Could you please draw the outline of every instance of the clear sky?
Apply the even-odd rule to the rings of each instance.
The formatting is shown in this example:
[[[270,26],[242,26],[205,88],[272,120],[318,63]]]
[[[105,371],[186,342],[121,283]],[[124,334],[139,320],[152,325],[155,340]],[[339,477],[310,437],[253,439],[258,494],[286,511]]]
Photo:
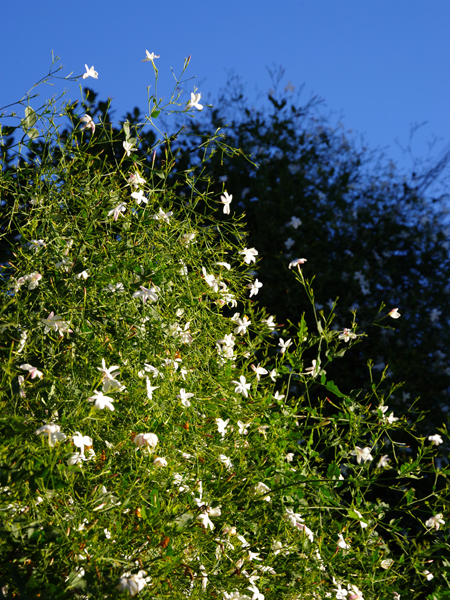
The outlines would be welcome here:
[[[187,55],[192,56],[188,74],[198,78],[183,85],[187,101],[195,84],[206,103],[215,101],[231,70],[243,79],[250,100],[270,89],[267,67],[280,64],[285,70],[285,84],[289,81],[298,88],[304,83],[303,99],[316,94],[324,99],[328,110],[334,113],[334,125],[340,119],[347,128],[364,135],[367,146],[387,148],[386,153],[402,166],[410,165],[395,142],[407,147],[412,124],[428,123],[415,135],[412,148],[416,157],[427,156],[430,143],[435,137],[439,140],[430,155],[438,158],[450,144],[449,102],[450,98],[450,0],[208,0],[174,0],[156,3],[148,0],[101,0],[70,2],[66,0],[5,0],[2,4],[2,27],[3,59],[0,64],[0,107],[18,99],[49,69],[52,49],[66,67],[62,74],[83,74],[85,62],[98,71],[100,78],[83,81],[99,93],[101,99],[113,97],[117,120],[136,105],[146,108],[147,86],[154,83],[151,63],[142,63],[146,49],[162,56],[157,62],[160,73],[159,96],[168,97],[172,88],[170,67],[178,74]],[[63,82],[72,100],[79,98],[79,84]],[[61,88],[40,87],[43,100]]]

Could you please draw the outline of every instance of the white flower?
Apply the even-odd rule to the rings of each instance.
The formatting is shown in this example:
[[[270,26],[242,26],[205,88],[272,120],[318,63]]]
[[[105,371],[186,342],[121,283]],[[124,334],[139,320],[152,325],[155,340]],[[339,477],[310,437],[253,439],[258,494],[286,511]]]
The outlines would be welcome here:
[[[438,321],[442,313],[442,311],[435,308],[433,308],[430,314],[430,318],[431,322],[435,322]]]
[[[427,570],[424,570],[422,574],[425,576],[428,581],[432,580],[434,577],[434,575]]]
[[[262,323],[265,323],[268,328],[272,331],[276,328],[276,324],[274,321],[274,317],[272,316],[270,316],[265,319],[262,319]]]
[[[19,369],[20,368],[29,372],[31,377],[31,379],[35,379],[37,377],[41,379],[43,378],[43,373],[36,368],[31,365],[25,363],[25,364],[20,365]]]
[[[438,445],[443,443],[443,440],[441,436],[437,434],[433,435],[428,436],[428,440],[432,442],[432,444],[438,446]]]
[[[296,527],[297,527],[304,522],[304,520],[299,513],[294,513],[292,509],[286,509],[286,512],[285,517],[289,522],[291,526]]]
[[[255,263],[258,252],[255,248],[245,248],[241,251],[238,252],[244,256],[243,260],[246,264],[250,264],[251,262]]]
[[[70,261],[64,258],[63,257],[62,261],[55,263],[56,268],[62,268],[67,272],[71,263]]]
[[[388,313],[390,317],[391,317],[395,319],[401,318],[399,317],[401,316],[400,313],[398,312],[398,308],[394,308]]]
[[[222,266],[229,270],[231,269],[231,265],[229,263],[223,262],[218,262],[214,264],[218,266]]]
[[[285,517],[289,522],[291,526],[296,527],[305,533],[305,535],[309,538],[310,542],[314,542],[314,535],[312,531],[304,524],[303,519],[300,514],[294,512],[290,509],[286,509],[286,513]]]
[[[38,251],[41,247],[45,247],[45,244],[43,240],[31,240],[28,245],[36,251]]]
[[[20,286],[27,282],[29,282],[28,286],[28,290],[34,290],[38,285],[40,280],[42,279],[42,275],[36,272],[23,276],[18,279],[14,286],[16,292],[20,287]]]
[[[246,588],[249,590],[253,593],[251,600],[264,600],[265,598],[264,594],[262,594],[254,583],[251,583],[253,584]]]
[[[207,576],[205,567],[202,565],[200,565],[199,568],[202,574],[202,592],[204,592],[205,591],[208,584],[208,576]]]
[[[353,509],[355,513],[358,517],[360,520],[360,524],[362,529],[367,528],[368,524],[361,520],[363,519],[362,515],[358,510],[354,509]]]
[[[225,455],[221,454],[219,456],[219,461],[223,463],[228,469],[232,469],[233,467],[233,465],[230,458]]]
[[[209,529],[213,530],[215,526],[209,517],[208,510],[206,510],[200,514],[195,518],[200,521],[201,521],[202,526],[206,529],[211,528]]]
[[[305,525],[304,524],[300,524],[299,526],[298,524],[299,529],[303,531],[306,536],[307,536],[311,543],[314,541],[314,535],[312,531]]]
[[[162,209],[163,208],[159,208],[159,213],[155,214],[152,218],[156,220],[161,220],[167,223],[169,223],[169,219],[173,214],[173,212],[172,211],[168,211],[166,214]]]
[[[155,286],[156,287],[145,288],[144,286],[140,286],[140,291],[137,291],[133,293],[132,297],[141,297],[144,303],[148,300],[149,298],[151,302],[156,302],[158,299],[157,293],[159,290],[159,288]]]
[[[87,436],[83,436],[80,432],[76,431],[72,437],[72,438],[74,445],[80,448],[82,454],[84,455],[84,448],[87,447],[92,447],[93,443],[93,441],[91,437]]]
[[[231,319],[236,322],[237,325],[234,330],[234,334],[239,335],[245,335],[247,331],[247,329],[251,323],[251,322],[245,314],[242,319],[239,317]]]
[[[35,431],[35,435],[48,434],[48,440],[49,444],[52,448],[57,442],[62,441],[66,439],[66,435],[60,431],[60,426],[53,423],[49,423],[41,427]]]
[[[92,118],[92,117],[87,114],[84,115],[84,116],[80,118],[80,121],[84,122],[85,124],[82,128],[82,130],[89,127],[92,131],[92,133],[95,133],[95,124]]]
[[[86,72],[82,76],[83,79],[90,77],[97,79],[98,79],[98,72],[95,71],[93,66],[90,68],[88,68],[87,64],[85,64]]]
[[[362,593],[356,585],[350,584],[349,583],[348,588],[348,589],[350,593],[349,598],[349,600],[364,600]]]
[[[288,463],[293,462],[294,456],[295,456],[294,453],[288,453],[285,458]]]
[[[291,346],[293,340],[289,339],[285,342],[282,337],[281,339],[280,337],[278,346],[279,345],[281,349],[279,353],[284,354],[289,347]]]
[[[167,467],[168,464],[166,458],[160,457],[156,457],[153,462],[154,465],[158,467]]]
[[[390,567],[394,562],[394,560],[392,559],[383,559],[380,564],[381,568],[385,569],[389,569]]]
[[[294,241],[290,236],[284,243],[285,246],[288,252],[295,243],[295,239]]]
[[[218,340],[217,344],[218,343],[230,348],[233,348],[235,344],[235,337],[231,334],[226,334],[223,339]]]
[[[86,280],[89,276],[88,272],[85,270],[73,276],[75,277],[73,278],[80,279]]]
[[[218,282],[213,274],[208,275],[206,271],[205,267],[202,267],[202,272],[206,283],[212,288],[214,292],[218,292],[219,290],[219,282]]]
[[[320,365],[317,360],[312,360],[312,366],[305,369],[305,375],[311,375],[314,379],[320,372]]]
[[[280,394],[277,390],[273,396],[273,398],[276,400],[282,400],[286,397],[285,396],[284,394]]]
[[[20,375],[18,377],[19,393],[22,398],[26,397],[26,393],[24,389],[23,390],[25,381],[24,376]]]
[[[141,177],[139,173],[131,173],[128,179],[129,184],[132,185],[137,188],[140,185],[142,185],[146,183],[145,179]]]
[[[245,423],[239,420],[237,423],[239,430],[239,434],[242,435],[247,435],[248,433],[248,429],[247,429],[251,424],[251,422],[247,423]]]
[[[144,371],[139,371],[138,376],[143,378],[146,371],[147,372],[152,373],[154,379],[155,378],[159,376],[159,377],[163,378],[164,376],[160,371],[151,365],[147,363],[144,363]]]
[[[115,208],[108,212],[108,216],[114,215],[114,221],[117,221],[118,217],[121,213],[125,212],[127,207],[126,203],[120,203],[120,204],[115,207]]]
[[[78,452],[75,453],[70,455],[70,456],[67,460],[67,464],[70,466],[75,466],[73,465],[81,464],[88,459],[82,454]]]
[[[201,93],[194,94],[196,93],[191,92],[191,99],[188,103],[186,107],[187,111],[188,110],[193,107],[195,107],[199,110],[201,111],[203,109],[203,105],[199,104],[199,102],[201,98]]]
[[[300,219],[294,216],[292,216],[289,222],[286,223],[286,226],[291,226],[295,229],[297,229],[302,223]]]
[[[341,587],[340,583],[336,582],[335,578],[333,576],[333,583],[338,586],[332,591],[336,593],[336,600],[344,600],[346,597],[348,593],[346,589]]]
[[[189,329],[190,327],[190,322],[187,322],[183,330],[180,330],[179,337],[180,341],[184,344],[189,344],[193,342],[193,338],[190,333]]]
[[[160,58],[160,55],[156,55],[152,52],[153,53],[149,53],[147,49],[146,52],[146,58],[141,60],[143,61],[141,62],[146,62],[151,61],[154,65],[153,61],[157,58]]]
[[[350,547],[345,541],[342,535],[343,534],[338,534],[339,541],[338,542],[338,546],[343,549],[347,549]]]
[[[356,339],[357,337],[357,335],[355,334],[350,330],[346,328],[345,327],[343,331],[338,337],[339,339],[343,339],[345,341],[343,342],[347,342],[351,339]]]
[[[399,418],[394,416],[394,414],[392,411],[386,418],[385,416],[386,423],[387,421],[390,425],[391,424],[394,422],[399,420]]]
[[[230,205],[232,201],[233,196],[228,194],[225,190],[224,195],[221,195],[221,202],[224,204],[223,209],[223,213],[229,215],[230,213]]]
[[[240,594],[238,591],[233,591],[230,593],[228,593],[224,591],[223,596],[224,600],[250,600],[250,596]]]
[[[260,482],[254,486],[254,493],[259,495],[263,495],[264,497],[264,501],[268,502],[272,501],[271,500],[270,496],[266,495],[267,493],[271,491],[271,489],[266,485],[262,482]]]
[[[259,382],[260,380],[261,375],[265,375],[268,374],[268,371],[262,367],[259,366],[259,365],[255,367],[256,366],[252,364],[251,367],[252,369],[255,373],[257,381]]]
[[[54,315],[53,311],[48,315],[47,319],[39,319],[45,326],[44,332],[46,333],[52,329],[59,332],[61,338],[65,332],[70,333],[73,331],[69,328],[69,324],[63,320],[59,315]]]
[[[363,462],[372,461],[373,459],[372,455],[370,454],[371,450],[371,448],[370,447],[366,447],[362,449],[360,447],[356,446],[355,445],[355,449],[350,452],[351,455],[356,456],[356,457],[358,464],[360,464],[362,460]]]
[[[94,395],[88,398],[88,402],[94,402],[95,408],[102,410],[107,408],[111,411],[115,411],[113,404],[114,400],[112,398],[105,395],[100,391],[94,391]]]
[[[255,279],[255,281],[251,283],[250,282],[247,286],[250,290],[250,297],[254,296],[252,295],[257,295],[259,290],[263,285],[262,283],[257,280],[259,279]]]
[[[142,201],[143,202],[147,204],[148,204],[148,200],[142,190],[140,190],[136,192],[132,192],[131,196],[135,199],[138,205],[140,205]]]
[[[251,387],[251,383],[246,383],[246,378],[242,374],[239,378],[239,381],[233,380],[231,381],[236,384],[235,393],[239,393],[246,397],[248,397],[248,391]]]
[[[437,529],[435,530],[439,530],[440,526],[445,524],[445,522],[443,519],[443,515],[442,513],[438,513],[430,518],[425,522],[426,527],[433,528]]]
[[[143,433],[135,435],[133,441],[138,447],[155,448],[158,443],[158,438],[156,434],[150,433]]]
[[[300,267],[300,265],[303,265],[306,261],[307,263],[307,259],[302,258],[299,258],[295,259],[289,263],[288,268],[291,269],[291,268],[296,266]]]
[[[103,291],[109,291],[112,293],[116,293],[114,292],[120,293],[124,293],[124,287],[122,283],[113,284],[112,283],[108,284],[106,288],[103,288],[102,292]]]
[[[182,243],[188,246],[195,238],[196,237],[196,233],[185,233],[187,234],[183,234],[180,240]]]
[[[148,399],[152,400],[152,395],[154,390],[158,389],[161,386],[151,386],[150,384],[150,380],[147,376],[146,379],[146,385],[147,395]]]
[[[388,457],[388,455],[382,455],[377,465],[377,468],[384,468],[389,467],[389,464],[390,460]]]
[[[121,592],[127,592],[132,597],[139,593],[145,586],[148,578],[144,578],[147,571],[141,570],[135,575],[131,575],[128,573],[124,574],[117,584],[117,589]]]
[[[237,537],[241,544],[241,547],[244,548],[250,547],[250,545],[245,538],[245,537],[239,534],[236,535],[236,534],[236,530],[235,528],[231,528],[230,533],[230,535],[235,535]]]
[[[102,367],[97,367],[97,370],[101,371],[103,380],[103,392],[107,392],[111,389],[118,389],[122,392],[123,386],[115,378],[113,371],[117,371],[119,368],[119,366],[112,366],[107,369],[105,361],[106,360],[102,359]]]
[[[272,369],[269,374],[269,375],[273,382],[275,382],[277,376],[277,372],[276,369]]]
[[[195,395],[192,393],[186,393],[184,388],[180,388],[180,394],[176,396],[176,397],[180,399],[183,406],[188,407],[191,405],[189,398],[193,397]]]
[[[217,425],[218,430],[218,434],[219,432],[223,438],[224,437],[226,428],[228,426],[229,420],[228,418],[225,422],[224,420],[220,418],[216,418],[215,421]]]
[[[123,142],[123,147],[128,157],[129,156],[130,156],[131,151],[135,151],[136,149],[132,144],[126,141]]]

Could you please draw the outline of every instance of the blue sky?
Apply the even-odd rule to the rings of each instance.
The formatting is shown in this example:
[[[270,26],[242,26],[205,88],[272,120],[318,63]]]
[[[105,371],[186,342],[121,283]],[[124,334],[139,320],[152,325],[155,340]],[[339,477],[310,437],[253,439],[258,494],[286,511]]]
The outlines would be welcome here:
[[[240,76],[246,85],[247,96],[252,100],[268,91],[271,86],[267,68],[280,64],[285,70],[285,84],[289,81],[298,89],[304,84],[302,99],[316,94],[326,101],[324,113],[333,112],[332,123],[340,120],[355,134],[363,134],[367,146],[387,148],[386,153],[403,167],[410,165],[410,159],[403,155],[396,142],[407,147],[412,125],[426,123],[414,136],[412,148],[415,157],[429,156],[429,143],[435,138],[439,140],[431,151],[431,157],[439,157],[450,143],[449,101],[450,97],[450,42],[449,38],[450,4],[447,0],[366,0],[229,0],[222,2],[215,0],[174,0],[167,2],[102,0],[71,2],[64,0],[23,0],[2,4],[4,58],[0,65],[0,107],[18,99],[49,69],[52,49],[66,67],[62,75],[83,73],[85,63],[99,71],[99,79],[85,81],[104,99],[112,96],[117,120],[136,105],[146,108],[147,86],[154,83],[151,63],[142,63],[146,49],[162,56],[157,62],[160,73],[159,96],[169,97],[173,82],[170,67],[178,74],[187,55],[193,56],[187,74],[198,78],[184,84],[186,100],[196,84],[205,103],[215,101],[230,72]],[[64,88],[69,90],[68,97],[74,100],[80,97],[79,83],[61,82],[54,87],[44,86],[40,90],[42,100]]]

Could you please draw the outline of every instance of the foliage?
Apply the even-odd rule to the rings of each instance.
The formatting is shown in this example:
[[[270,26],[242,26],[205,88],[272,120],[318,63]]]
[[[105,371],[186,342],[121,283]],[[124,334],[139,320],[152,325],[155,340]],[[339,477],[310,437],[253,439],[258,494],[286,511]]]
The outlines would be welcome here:
[[[339,376],[330,377],[334,362],[344,366],[348,350],[362,341],[355,321],[349,331],[332,329],[333,316],[316,315],[314,291],[299,266],[291,277],[308,308],[291,338],[279,338],[275,321],[252,298],[258,291],[251,269],[256,259],[240,217],[222,215],[228,203],[216,195],[209,170],[215,155],[231,156],[237,152],[215,134],[203,142],[197,166],[176,170],[170,137],[156,137],[142,158],[139,143],[143,125],[126,124],[118,134],[104,121],[80,133],[83,114],[70,103],[48,104],[28,122],[30,109],[22,123],[30,155],[0,172],[4,204],[2,239],[10,251],[1,282],[3,301],[0,326],[2,443],[0,448],[1,508],[0,575],[3,598],[113,598],[122,592],[146,598],[300,599],[333,597],[354,599],[448,597],[449,546],[447,541],[448,469],[435,467],[435,443],[419,436],[412,419],[395,420],[386,410],[387,397],[376,379],[367,390],[344,391]],[[182,105],[177,95],[166,109],[189,115],[195,104]],[[165,109],[151,99],[148,124]],[[434,484],[424,496],[416,484],[426,478]],[[72,120],[73,130],[64,130],[59,114]],[[96,150],[112,147],[110,156]]]
[[[180,169],[196,163],[198,156],[193,149],[198,142],[219,129],[229,143],[251,157],[257,166],[237,155],[230,157],[217,154],[208,162],[208,174],[214,182],[210,187],[218,194],[226,190],[233,195],[234,216],[244,215],[248,230],[248,244],[259,250],[258,278],[264,283],[260,297],[263,305],[289,328],[289,322],[297,324],[308,307],[306,299],[300,295],[289,271],[289,263],[297,257],[306,258],[305,274],[315,273],[316,311],[327,319],[334,313],[333,329],[349,327],[355,310],[360,333],[368,333],[345,363],[331,367],[332,378],[339,377],[344,390],[360,387],[367,389],[369,359],[377,376],[387,368],[388,381],[404,382],[404,386],[389,399],[393,409],[414,414],[427,410],[427,417],[420,425],[422,433],[431,433],[448,415],[450,390],[449,341],[450,249],[447,195],[438,195],[440,169],[424,167],[406,178],[396,173],[395,166],[355,143],[340,123],[334,128],[321,116],[316,99],[305,103],[293,98],[290,85],[282,92],[270,91],[268,107],[253,109],[237,81],[231,81],[216,108],[190,124],[188,136],[181,139]],[[396,306],[402,316],[398,321],[380,320]],[[433,183],[435,195],[431,201],[426,194]]]

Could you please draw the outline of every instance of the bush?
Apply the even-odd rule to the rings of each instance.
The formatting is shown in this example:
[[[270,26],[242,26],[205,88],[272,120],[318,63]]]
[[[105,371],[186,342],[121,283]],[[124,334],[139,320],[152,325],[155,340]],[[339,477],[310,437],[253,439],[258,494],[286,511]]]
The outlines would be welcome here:
[[[345,392],[328,376],[332,364],[361,339],[355,321],[349,330],[332,330],[332,317],[316,316],[312,287],[297,265],[294,284],[311,307],[290,339],[276,337],[276,321],[252,299],[260,289],[252,271],[258,252],[247,243],[242,220],[225,216],[230,196],[210,193],[209,159],[219,152],[228,156],[235,152],[216,135],[203,142],[203,159],[186,171],[174,170],[173,137],[162,136],[147,151],[152,167],[140,156],[139,139],[143,126],[125,123],[119,137],[106,123],[93,123],[69,102],[57,107],[49,102],[38,114],[28,109],[22,125],[28,138],[29,155],[1,172],[3,239],[10,252],[1,280],[2,432],[0,471],[2,490],[1,581],[3,598],[112,598],[122,592],[149,598],[184,598],[265,599],[423,597],[446,598],[449,559],[444,516],[448,505],[448,468],[437,469],[433,461],[444,430],[425,441],[406,417],[395,420],[375,380],[367,392]],[[147,123],[152,125],[163,110],[190,115],[201,98],[193,95],[186,106],[175,96],[166,108],[151,98]],[[112,159],[95,150],[98,138],[102,147],[123,148],[123,156]],[[73,129],[61,138],[58,114],[71,118]],[[434,482],[431,493],[417,492],[417,483],[426,478]],[[80,134],[81,123],[92,130]]]
[[[442,190],[443,179],[442,164],[436,168],[418,166],[416,172],[404,177],[396,171],[395,166],[369,150],[358,146],[340,124],[335,128],[319,114],[317,101],[303,102],[289,91],[272,93],[261,109],[254,109],[237,83],[232,80],[216,108],[189,125],[189,136],[181,138],[180,168],[186,168],[200,160],[194,146],[220,128],[229,144],[242,150],[241,155],[223,156],[218,153],[209,161],[210,190],[218,194],[226,190],[233,194],[234,217],[244,216],[248,229],[248,244],[259,250],[258,278],[264,285],[260,292],[261,303],[286,326],[285,335],[289,336],[289,322],[298,323],[309,308],[306,298],[300,296],[288,266],[295,258],[306,258],[305,273],[315,274],[316,310],[327,319],[334,313],[333,328],[341,330],[352,322],[352,313],[356,311],[360,332],[369,334],[348,357],[330,368],[331,377],[338,377],[345,392],[355,387],[369,390],[368,360],[377,378],[386,367],[389,381],[404,382],[404,386],[388,400],[394,410],[415,414],[426,410],[427,418],[418,425],[422,435],[429,435],[444,421],[448,421],[450,378],[448,347],[450,274],[448,209],[446,189]],[[382,320],[395,306],[403,317],[396,321]],[[242,154],[252,156],[252,162],[244,159]]]

